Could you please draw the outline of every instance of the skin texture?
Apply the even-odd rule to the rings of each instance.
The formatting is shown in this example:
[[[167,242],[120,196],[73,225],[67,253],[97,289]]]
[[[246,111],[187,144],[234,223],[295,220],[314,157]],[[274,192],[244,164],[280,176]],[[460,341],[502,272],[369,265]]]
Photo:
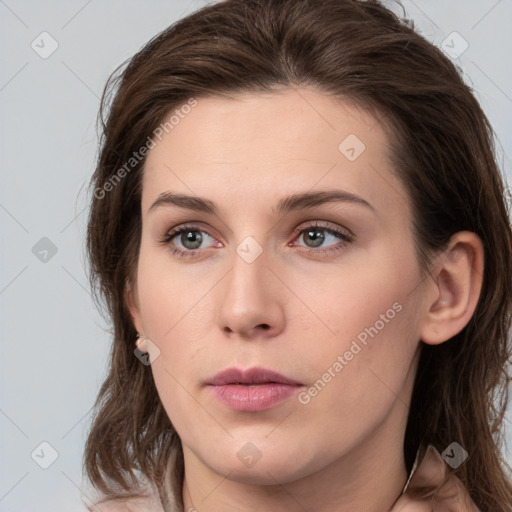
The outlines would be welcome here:
[[[367,112],[348,103],[335,100],[310,87],[243,96],[232,99],[200,98],[196,107],[148,153],[143,179],[142,208],[142,238],[135,284],[128,286],[126,296],[136,330],[144,336],[138,347],[155,358],[151,368],[161,400],[182,441],[185,461],[184,510],[213,511],[236,510],[381,512],[393,508],[408,476],[403,457],[403,439],[421,341],[433,344],[445,342],[465,326],[474,311],[480,290],[483,264],[481,241],[468,231],[455,234],[446,250],[435,258],[429,278],[421,274],[413,243],[411,209],[406,191],[389,164],[387,138],[381,125]],[[302,397],[321,378],[325,385],[304,404],[295,395],[262,412],[235,412],[219,402],[204,383],[224,368],[268,367],[304,384]],[[357,194],[372,207],[344,200],[277,215],[272,210],[283,197],[298,193],[335,190]],[[165,205],[149,209],[160,194],[167,191],[205,198],[215,203],[220,211],[216,215]],[[178,235],[166,244],[160,242],[171,229],[191,224],[203,236],[201,245]],[[342,142],[352,133],[366,146],[356,159]],[[322,243],[307,233],[315,222],[321,222]],[[350,233],[353,241],[345,242],[323,228]],[[242,460],[247,453],[260,459],[249,468]],[[373,325],[366,345],[356,340]],[[172,254],[171,247],[196,255],[183,257]],[[333,368],[341,355],[342,369]],[[250,263],[242,255],[258,256]],[[343,356],[353,347],[353,358]]]

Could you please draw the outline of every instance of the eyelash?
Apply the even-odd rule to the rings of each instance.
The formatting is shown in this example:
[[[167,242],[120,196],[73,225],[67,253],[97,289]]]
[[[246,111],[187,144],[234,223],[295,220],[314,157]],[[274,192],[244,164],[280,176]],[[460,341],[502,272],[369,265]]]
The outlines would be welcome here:
[[[339,244],[335,246],[317,250],[313,248],[306,249],[315,253],[323,253],[323,254],[340,251],[356,238],[352,235],[330,227],[328,227],[318,222],[303,227],[297,229],[293,232],[298,234],[297,238],[304,233],[308,231],[320,231],[325,232],[341,239],[343,243]],[[185,251],[172,246],[171,243],[174,238],[185,232],[195,231],[206,234],[211,237],[207,232],[201,229],[196,225],[186,225],[181,227],[172,229],[159,239],[159,244],[167,247],[171,254],[180,257],[197,257],[201,253],[199,249]]]

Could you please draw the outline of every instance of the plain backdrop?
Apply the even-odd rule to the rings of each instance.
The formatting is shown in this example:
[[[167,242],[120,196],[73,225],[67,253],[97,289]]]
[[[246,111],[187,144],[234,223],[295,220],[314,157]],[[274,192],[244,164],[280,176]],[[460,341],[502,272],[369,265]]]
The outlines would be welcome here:
[[[129,1],[71,0],[24,1],[0,0],[1,63],[0,67],[1,159],[0,222],[1,232],[0,265],[1,356],[0,361],[0,512],[17,512],[81,510],[81,459],[92,406],[105,373],[110,341],[109,326],[94,308],[85,275],[84,236],[88,209],[84,187],[93,171],[97,148],[96,119],[102,89],[109,74],[153,36],[179,18],[205,5],[205,0]],[[508,0],[403,0],[403,5],[422,33],[435,44],[450,50],[498,133],[501,166],[511,179],[512,119],[512,81],[510,59],[512,52],[512,2]],[[509,447],[511,439],[510,411],[507,419]]]

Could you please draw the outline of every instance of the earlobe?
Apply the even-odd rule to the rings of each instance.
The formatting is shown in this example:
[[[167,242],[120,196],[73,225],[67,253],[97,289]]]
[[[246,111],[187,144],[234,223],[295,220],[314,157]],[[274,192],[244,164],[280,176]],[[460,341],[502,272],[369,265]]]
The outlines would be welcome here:
[[[483,280],[484,258],[483,246],[480,239],[475,233],[464,231],[453,235],[446,249],[436,259],[429,283],[433,294],[436,298],[430,303],[422,326],[421,338],[425,343],[433,345],[439,344],[450,339],[461,331],[467,324],[475,311],[479,298]]]
[[[142,352],[149,352],[149,350],[147,340],[144,336],[139,333],[138,332],[138,337],[136,341],[136,347]]]

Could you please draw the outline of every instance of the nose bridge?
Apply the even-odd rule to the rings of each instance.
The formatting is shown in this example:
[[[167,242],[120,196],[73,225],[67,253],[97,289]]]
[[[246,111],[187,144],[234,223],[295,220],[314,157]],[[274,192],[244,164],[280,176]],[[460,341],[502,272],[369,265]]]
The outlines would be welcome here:
[[[268,266],[272,266],[270,261],[271,257],[269,250],[264,248],[255,238],[250,236],[243,239],[236,247],[232,254],[231,269],[225,280],[222,297],[219,303],[219,327],[225,331],[236,332],[245,336],[258,328],[275,333],[282,328],[283,316],[282,306],[279,302],[279,294],[276,294],[275,279]]]
[[[268,252],[254,237],[250,236],[243,239],[236,247],[232,259],[232,268],[227,280],[227,285],[226,298],[230,299],[234,305],[238,302],[237,308],[241,310],[248,308],[251,303],[253,307],[263,299],[268,290],[268,280],[270,272],[267,267],[268,263]]]

